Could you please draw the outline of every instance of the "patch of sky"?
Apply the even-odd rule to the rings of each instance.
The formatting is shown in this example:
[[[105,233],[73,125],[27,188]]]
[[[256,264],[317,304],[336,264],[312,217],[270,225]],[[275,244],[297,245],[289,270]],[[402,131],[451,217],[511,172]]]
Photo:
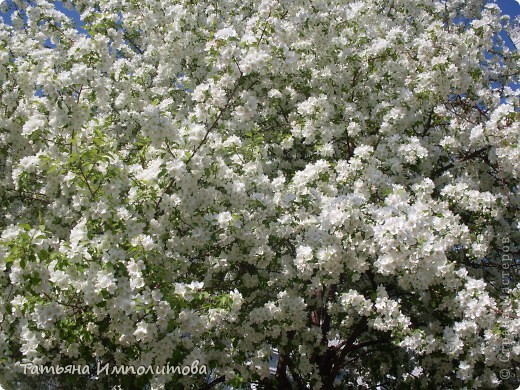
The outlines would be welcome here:
[[[17,20],[22,20],[24,26],[27,21],[27,16],[25,10],[17,6],[14,2],[10,0],[0,1],[0,16],[5,24],[12,26],[17,26]]]
[[[85,28],[85,24],[81,17],[80,13],[74,6],[71,2],[54,1],[56,10],[61,12],[73,20],[76,29],[78,33],[90,36],[89,32]]]

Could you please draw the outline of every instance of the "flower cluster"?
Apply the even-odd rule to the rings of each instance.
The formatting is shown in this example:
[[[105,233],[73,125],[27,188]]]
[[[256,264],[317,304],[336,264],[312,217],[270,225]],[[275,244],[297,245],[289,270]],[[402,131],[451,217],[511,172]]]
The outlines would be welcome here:
[[[510,20],[496,5],[477,0],[327,1],[323,0],[165,1],[6,0],[0,7],[0,280],[0,385],[17,386],[31,381],[17,372],[16,365],[74,367],[186,367],[196,361],[209,370],[189,375],[148,371],[142,375],[67,375],[51,380],[79,388],[144,387],[156,389],[213,387],[220,383],[234,389],[252,385],[322,389],[363,387],[428,388],[511,387],[519,385],[520,298],[518,226],[520,161],[519,56],[501,40]]]

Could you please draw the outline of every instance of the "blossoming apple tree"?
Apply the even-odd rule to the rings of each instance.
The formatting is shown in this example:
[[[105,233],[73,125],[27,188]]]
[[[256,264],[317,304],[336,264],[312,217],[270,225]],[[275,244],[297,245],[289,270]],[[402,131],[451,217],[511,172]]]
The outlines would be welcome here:
[[[520,345],[519,231],[520,125],[518,82],[520,55],[503,44],[510,22],[495,5],[476,0],[367,0],[157,1],[116,0],[82,1],[10,0],[3,3],[0,31],[0,384],[15,389],[36,379],[20,371],[21,363],[48,366],[84,365],[94,368],[90,375],[80,372],[47,378],[69,388],[203,388],[260,386],[281,389],[383,388],[510,387],[518,385]],[[140,376],[92,374],[97,365],[157,367],[195,363],[208,368],[192,375],[147,373]]]

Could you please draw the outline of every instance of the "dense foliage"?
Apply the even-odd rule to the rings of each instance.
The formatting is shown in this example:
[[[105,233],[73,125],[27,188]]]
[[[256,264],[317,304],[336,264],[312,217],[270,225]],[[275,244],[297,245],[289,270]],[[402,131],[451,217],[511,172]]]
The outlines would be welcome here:
[[[144,0],[69,1],[15,0],[4,2],[0,27],[0,384],[13,389],[45,379],[64,388],[104,388],[119,384],[124,388],[195,388],[259,384],[265,388],[296,389],[371,388],[509,388],[519,385],[520,326],[519,233],[520,124],[518,83],[520,56],[502,42],[510,22],[495,5],[476,0],[266,0],[260,1]],[[69,375],[36,377],[21,373],[19,363],[52,366],[108,364],[134,366],[191,365],[195,360],[208,367],[208,375]]]

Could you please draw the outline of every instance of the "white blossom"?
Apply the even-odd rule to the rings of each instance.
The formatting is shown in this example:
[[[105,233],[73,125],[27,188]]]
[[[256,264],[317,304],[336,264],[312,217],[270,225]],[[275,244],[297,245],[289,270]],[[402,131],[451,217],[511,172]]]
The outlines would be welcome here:
[[[9,388],[27,387],[31,376],[20,374],[20,363],[50,366],[111,364],[118,367],[175,366],[182,371],[124,378],[151,388],[249,387],[254,386],[319,389],[348,388],[515,388],[518,384],[519,330],[518,227],[518,181],[520,177],[518,56],[505,38],[516,23],[491,2],[473,0],[323,1],[126,1],[118,0],[57,2],[16,0],[2,3],[0,30],[0,345],[2,384]],[[121,375],[47,375],[53,387],[118,387]]]

